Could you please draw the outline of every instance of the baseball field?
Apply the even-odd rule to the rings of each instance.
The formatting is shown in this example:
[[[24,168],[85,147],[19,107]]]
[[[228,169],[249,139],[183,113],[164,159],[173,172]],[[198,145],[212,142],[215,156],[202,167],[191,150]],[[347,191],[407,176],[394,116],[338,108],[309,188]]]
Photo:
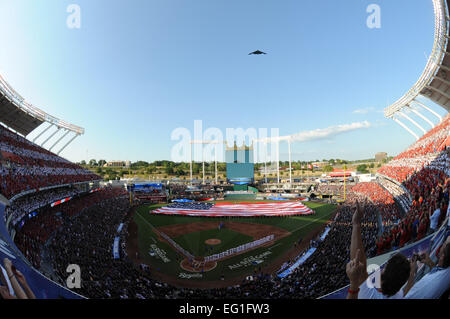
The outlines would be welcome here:
[[[306,202],[305,205],[314,210],[315,214],[306,216],[276,217],[232,217],[225,218],[174,216],[152,214],[151,211],[165,205],[146,205],[138,207],[134,212],[133,221],[129,227],[129,237],[127,241],[127,248],[128,254],[136,263],[148,265],[154,277],[179,286],[213,288],[238,283],[243,279],[260,271],[267,273],[275,273],[284,262],[295,257],[300,251],[308,246],[309,240],[320,233],[333,215],[336,206],[328,204],[311,202]],[[178,245],[193,255],[200,258],[219,253],[256,240],[269,235],[274,235],[274,240],[245,252],[227,257],[205,268],[193,269],[186,267],[186,258],[177,251],[168,241],[161,237],[161,232],[168,236]]]

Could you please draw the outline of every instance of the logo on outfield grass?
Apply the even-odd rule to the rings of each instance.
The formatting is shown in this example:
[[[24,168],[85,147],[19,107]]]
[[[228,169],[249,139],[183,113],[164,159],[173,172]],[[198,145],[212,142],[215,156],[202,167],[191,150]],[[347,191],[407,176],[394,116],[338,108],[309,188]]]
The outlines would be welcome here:
[[[154,244],[152,244],[149,253],[149,255],[153,257],[154,256],[157,258],[161,259],[164,263],[166,263],[170,262],[170,259],[165,255],[167,254],[165,250],[161,249]]]
[[[250,256],[245,258],[241,261],[238,263],[230,265],[227,267],[231,270],[243,267],[247,267],[253,265],[259,264],[263,262],[272,252],[271,251],[267,251],[257,256]]]
[[[201,274],[191,274],[183,273],[179,273],[179,278],[186,279],[198,278],[202,278],[204,276]]]

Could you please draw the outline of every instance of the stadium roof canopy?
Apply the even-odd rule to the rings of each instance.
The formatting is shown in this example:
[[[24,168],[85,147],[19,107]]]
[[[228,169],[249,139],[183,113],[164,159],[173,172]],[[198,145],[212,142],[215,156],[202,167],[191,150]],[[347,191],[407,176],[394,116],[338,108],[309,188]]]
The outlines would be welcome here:
[[[408,92],[397,101],[391,105],[384,109],[384,113],[387,118],[391,118],[399,124],[418,139],[418,135],[402,122],[399,121],[399,117],[406,119],[426,134],[426,130],[404,112],[410,113],[410,111],[425,121],[433,127],[436,125],[425,116],[418,111],[424,109],[442,121],[442,117],[425,105],[423,101],[418,101],[417,98],[422,97],[426,98],[441,106],[448,111],[450,111],[450,48],[448,47],[449,31],[449,19],[448,9],[450,5],[450,0],[433,0],[435,16],[435,38],[432,52],[425,68],[419,79]]]
[[[54,127],[57,129],[40,145],[42,146],[58,133],[62,131],[66,131],[66,133],[59,137],[56,142],[48,149],[50,150],[60,142],[70,133],[74,133],[76,135],[72,139],[61,148],[57,153],[58,154],[78,136],[84,134],[84,129],[75,125],[68,123],[53,116],[45,112],[29,103],[12,88],[0,74],[0,122],[25,137],[35,130],[45,122],[49,123],[49,126],[36,137],[33,141],[34,142],[44,134],[50,128]]]

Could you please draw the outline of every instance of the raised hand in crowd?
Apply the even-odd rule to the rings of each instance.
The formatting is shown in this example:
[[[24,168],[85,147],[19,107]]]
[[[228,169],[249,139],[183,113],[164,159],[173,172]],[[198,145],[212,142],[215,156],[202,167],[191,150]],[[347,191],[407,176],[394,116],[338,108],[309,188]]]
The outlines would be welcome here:
[[[363,256],[362,251],[358,249],[356,253],[356,257],[349,262],[346,266],[346,272],[348,277],[350,281],[349,292],[346,299],[357,299],[359,290],[359,287],[363,281],[367,278],[367,273],[365,265],[363,262]]]
[[[4,266],[9,280],[14,291],[15,296],[11,295],[6,287],[2,287],[1,292],[3,298],[3,295],[5,299],[34,299],[36,298],[34,294],[31,290],[25,278],[21,272],[15,268],[15,267],[12,263],[8,258],[4,258]]]

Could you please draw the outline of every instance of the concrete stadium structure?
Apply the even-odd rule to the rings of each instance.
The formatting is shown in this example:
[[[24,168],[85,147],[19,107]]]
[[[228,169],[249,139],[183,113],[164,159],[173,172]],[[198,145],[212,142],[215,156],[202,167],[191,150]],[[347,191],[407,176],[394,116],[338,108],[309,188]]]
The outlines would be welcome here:
[[[0,122],[17,133],[25,137],[40,127],[45,123],[49,125],[35,137],[32,142],[38,144],[41,138],[40,146],[43,147],[49,141],[58,134],[60,135],[57,139],[51,146],[47,148],[50,151],[56,147],[59,143],[71,133],[75,135],[70,139],[55,153],[58,155],[77,137],[84,134],[84,128],[71,124],[47,113],[29,103],[9,85],[9,84],[0,74]],[[53,128],[57,128],[50,134],[46,138],[44,134]]]
[[[423,112],[425,111],[438,118],[439,122],[442,122],[442,117],[427,106],[425,100],[430,100],[450,112],[450,49],[448,45],[449,35],[449,23],[450,19],[448,9],[450,5],[450,0],[433,0],[435,16],[435,38],[432,52],[425,68],[422,74],[416,83],[398,100],[384,110],[384,115],[388,118],[392,119],[418,140],[420,136],[398,118],[402,118],[407,120],[425,134],[427,130],[414,120],[408,113],[412,113],[426,122],[433,128],[435,125]]]

